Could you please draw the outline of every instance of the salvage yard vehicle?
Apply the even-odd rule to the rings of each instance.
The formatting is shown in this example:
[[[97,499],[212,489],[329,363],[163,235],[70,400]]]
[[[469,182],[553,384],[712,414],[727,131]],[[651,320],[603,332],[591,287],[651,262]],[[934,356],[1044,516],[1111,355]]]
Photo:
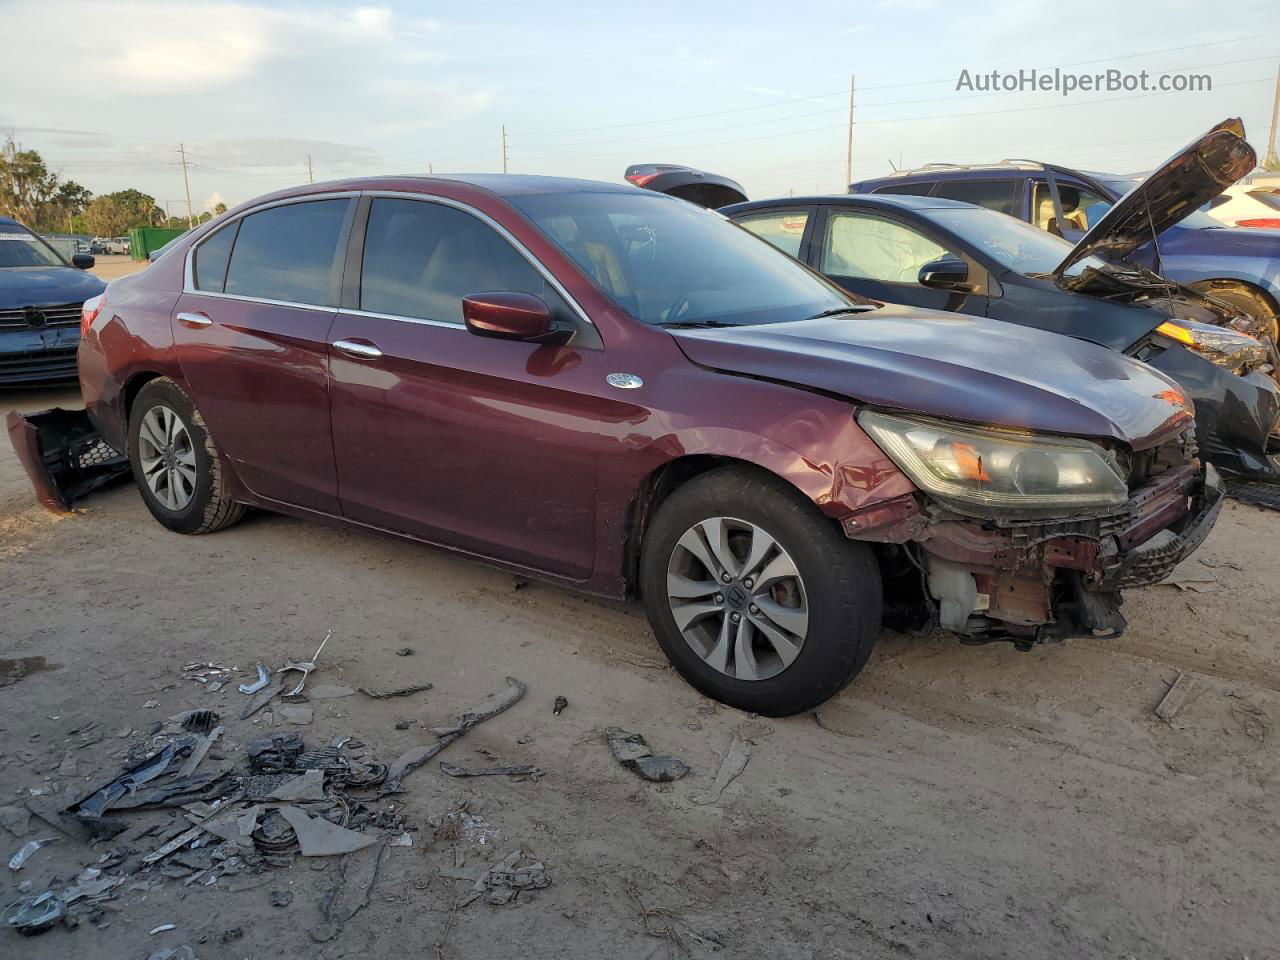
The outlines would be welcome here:
[[[69,264],[48,242],[12,218],[0,217],[0,387],[46,384],[74,381],[82,304],[103,291],[107,284],[86,271],[96,263],[90,254],[76,253]]]
[[[814,707],[843,687],[865,665],[882,622],[922,627],[935,622],[971,641],[1011,640],[1018,644],[1122,632],[1121,588],[1158,581],[1203,541],[1222,508],[1221,480],[1196,457],[1190,401],[1171,379],[1118,352],[1020,325],[858,299],[711,211],[629,186],[539,176],[368,178],[295,188],[255,200],[198,229],[145,271],[116,281],[85,309],[79,373],[92,429],[129,459],[140,494],[155,519],[172,531],[201,535],[232,525],[249,505],[408,538],[601,595],[640,595],[659,642],[675,667],[698,690],[745,710],[784,716]],[[65,424],[11,415],[10,431],[23,462],[42,491]]]
[[[1217,197],[1207,203],[1202,210],[1223,226],[1280,229],[1280,187],[1246,184],[1236,184],[1226,189]]]
[[[1109,265],[1093,252],[1109,239],[1094,234],[1077,246],[992,210],[952,200],[902,195],[831,195],[758,201],[722,208],[723,215],[816,269],[851,293],[883,301],[990,317],[1087,340],[1142,359],[1177,381],[1194,400],[1200,452],[1219,468],[1241,478],[1277,480],[1280,473],[1267,449],[1280,414],[1280,389],[1269,374],[1272,359],[1267,347],[1252,336],[1215,324],[1227,323],[1235,314],[1190,289],[1177,287],[1146,271]]]
[[[1270,229],[1227,229],[1199,208],[1254,169],[1257,155],[1244,139],[1244,127],[1239,119],[1224,120],[1145,179],[1081,171],[1039,162],[1013,161],[981,166],[938,164],[851,184],[849,193],[924,195],[971,202],[1004,212],[1075,243],[1107,219],[1108,243],[1093,251],[1105,258],[1141,267],[1223,301],[1254,319],[1256,335],[1276,343],[1280,296],[1280,233]],[[1120,218],[1109,213],[1124,198],[1125,213]]]

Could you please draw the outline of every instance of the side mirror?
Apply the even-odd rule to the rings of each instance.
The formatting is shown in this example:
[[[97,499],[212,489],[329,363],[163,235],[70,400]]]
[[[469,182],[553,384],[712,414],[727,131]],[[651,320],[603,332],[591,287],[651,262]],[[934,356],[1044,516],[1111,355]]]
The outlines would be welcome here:
[[[95,266],[96,261],[95,257],[89,254],[77,253],[72,256],[72,265],[78,269],[87,270]]]
[[[918,281],[921,285],[944,290],[966,291],[970,289],[968,264],[964,260],[948,257],[929,262],[922,266],[918,274]]]
[[[515,292],[478,293],[462,299],[464,321],[469,332],[478,336],[512,340],[531,341],[545,340],[553,334],[551,311],[544,301],[533,295]]]

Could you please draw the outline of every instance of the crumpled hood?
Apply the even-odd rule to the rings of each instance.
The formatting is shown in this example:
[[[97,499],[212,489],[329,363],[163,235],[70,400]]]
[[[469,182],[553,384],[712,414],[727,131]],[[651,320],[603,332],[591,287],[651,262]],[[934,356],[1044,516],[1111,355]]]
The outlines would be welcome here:
[[[106,288],[106,282],[76,267],[45,267],[20,267],[0,268],[0,309],[10,309],[28,306],[48,306],[79,302],[102,293]]]
[[[1143,363],[1097,345],[1032,328],[984,318],[887,304],[873,311],[787,323],[708,329],[670,330],[682,350],[694,363],[720,370],[795,384],[879,407],[977,423],[1081,437],[1112,438],[1140,450],[1164,442],[1192,420],[1190,403],[1176,383]]]
[[[1245,131],[1241,120],[1237,118],[1223,121],[1175,155],[1123,197],[1085,234],[1054,272],[1060,278],[1074,264],[1091,255],[1098,255],[1105,259],[1126,256],[1196,210],[1253,170],[1257,162],[1256,152],[1244,139]]]

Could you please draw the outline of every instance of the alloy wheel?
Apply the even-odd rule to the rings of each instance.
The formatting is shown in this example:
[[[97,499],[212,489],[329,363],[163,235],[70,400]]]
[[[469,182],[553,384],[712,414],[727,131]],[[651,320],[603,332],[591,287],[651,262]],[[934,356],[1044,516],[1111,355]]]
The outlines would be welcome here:
[[[171,511],[180,511],[190,503],[194,495],[198,474],[194,447],[186,425],[174,410],[162,403],[152,407],[144,414],[139,430],[139,458],[146,483],[158,502]]]
[[[773,537],[759,525],[732,518],[714,517],[695,523],[677,541],[668,563],[667,590],[671,612],[685,641],[709,666],[732,678],[749,681],[766,680],[783,672],[798,657],[808,629],[809,608],[803,580],[793,559]]]

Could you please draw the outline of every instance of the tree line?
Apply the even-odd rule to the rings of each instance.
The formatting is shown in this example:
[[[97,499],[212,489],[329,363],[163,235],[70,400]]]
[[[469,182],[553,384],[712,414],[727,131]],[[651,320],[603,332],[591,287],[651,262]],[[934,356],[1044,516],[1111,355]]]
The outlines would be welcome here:
[[[62,178],[58,173],[49,169],[38,150],[20,150],[10,136],[0,154],[0,216],[12,217],[38,232],[51,233],[63,232],[108,237],[125,235],[131,228],[152,226],[184,229],[189,225],[186,217],[168,217],[152,196],[135,189],[128,189],[98,196],[74,181]],[[218,203],[213,212],[202,212],[195,222],[204,222],[226,211],[226,204]]]

